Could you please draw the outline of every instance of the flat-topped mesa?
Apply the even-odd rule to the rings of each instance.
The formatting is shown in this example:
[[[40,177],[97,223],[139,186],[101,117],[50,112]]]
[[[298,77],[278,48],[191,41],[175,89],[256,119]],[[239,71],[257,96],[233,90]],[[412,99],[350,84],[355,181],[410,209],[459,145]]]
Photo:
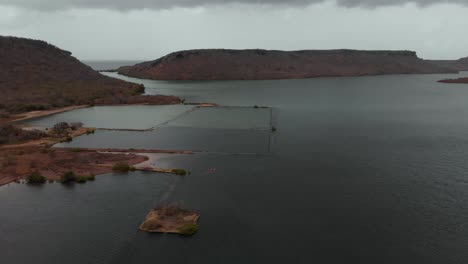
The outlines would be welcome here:
[[[307,78],[333,76],[361,76],[366,75],[450,73],[458,72],[457,70],[433,64],[418,58],[415,51],[371,51],[349,50],[313,50],[291,51],[262,50],[258,49],[248,50],[205,49],[207,50],[191,50],[175,52],[156,60],[119,68],[118,73],[132,77],[161,80],[242,80]]]
[[[102,75],[72,56],[70,52],[62,50],[43,41],[21,38],[0,36],[0,94],[0,112],[18,113],[36,110],[41,110],[74,105],[99,104],[138,103],[144,100],[138,95],[145,91],[143,86],[115,79]],[[156,102],[181,102],[176,98],[151,98]]]

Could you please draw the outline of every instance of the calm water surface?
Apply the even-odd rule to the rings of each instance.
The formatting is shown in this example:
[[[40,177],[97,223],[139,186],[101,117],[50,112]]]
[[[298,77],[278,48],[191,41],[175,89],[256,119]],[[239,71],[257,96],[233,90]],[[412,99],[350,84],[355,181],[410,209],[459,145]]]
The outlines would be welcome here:
[[[226,106],[248,106],[251,110],[234,116],[221,112],[197,116],[184,115],[178,126],[170,123],[148,133],[121,131],[101,131],[92,136],[76,139],[72,144],[77,147],[89,144],[109,144],[133,147],[199,149],[206,152],[193,155],[164,156],[157,162],[163,167],[187,168],[191,175],[182,178],[174,175],[135,172],[127,175],[109,175],[97,177],[96,182],[66,188],[56,183],[37,187],[15,184],[0,187],[0,263],[284,263],[288,261],[296,263],[468,263],[468,120],[468,85],[440,85],[436,80],[456,75],[402,75],[352,78],[324,78],[304,80],[199,82],[170,82],[128,79],[145,84],[148,94],[173,94],[194,102],[214,102]],[[201,212],[200,231],[192,238],[138,232],[137,228],[150,208],[159,204],[174,201],[182,202],[186,207]],[[254,115],[249,119],[253,105],[272,106],[271,122],[278,130],[274,133],[265,128],[264,115]],[[216,123],[224,117],[236,119],[221,125],[204,125],[207,117]],[[134,122],[131,107],[121,126]],[[151,115],[158,119],[158,114],[155,110]]]

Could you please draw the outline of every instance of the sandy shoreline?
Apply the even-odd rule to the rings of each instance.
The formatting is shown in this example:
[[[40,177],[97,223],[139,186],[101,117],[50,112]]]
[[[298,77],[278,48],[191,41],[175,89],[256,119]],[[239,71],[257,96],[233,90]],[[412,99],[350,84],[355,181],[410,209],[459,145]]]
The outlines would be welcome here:
[[[50,110],[46,110],[32,111],[14,115],[10,116],[12,117],[0,119],[0,124],[3,124],[13,122],[23,121],[35,118],[43,117],[52,115],[69,111],[83,108],[90,107],[87,105],[75,105],[77,106],[72,106],[61,108],[54,109]]]

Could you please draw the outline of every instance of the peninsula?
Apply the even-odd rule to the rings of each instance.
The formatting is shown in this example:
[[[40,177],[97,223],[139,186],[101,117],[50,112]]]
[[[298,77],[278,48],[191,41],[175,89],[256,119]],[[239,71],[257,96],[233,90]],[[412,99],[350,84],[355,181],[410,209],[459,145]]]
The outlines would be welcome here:
[[[306,78],[336,76],[356,76],[394,74],[420,74],[443,73],[455,73],[459,70],[421,59],[412,51],[371,51],[349,50],[305,50],[299,51],[249,50],[207,49],[205,50],[191,50],[175,52],[156,60],[145,62],[131,66],[120,67],[117,72],[130,77],[160,80],[249,80]]]
[[[0,116],[0,185],[30,177],[32,181],[57,181],[63,177],[76,178],[78,182],[94,179],[94,175],[113,173],[115,164],[124,164],[128,167],[147,161],[148,157],[134,153],[103,153],[98,150],[51,148],[55,143],[68,142],[79,136],[94,133],[94,129],[82,127],[81,122],[69,123],[62,122],[48,128],[36,128],[26,127],[15,122],[72,110],[93,105],[146,104],[178,104],[183,101],[177,97],[161,95],[151,96],[143,95],[146,89],[143,85],[127,82],[102,75],[72,56],[70,52],[62,50],[43,41],[21,38],[0,36]],[[182,170],[172,170],[167,173],[182,173]]]

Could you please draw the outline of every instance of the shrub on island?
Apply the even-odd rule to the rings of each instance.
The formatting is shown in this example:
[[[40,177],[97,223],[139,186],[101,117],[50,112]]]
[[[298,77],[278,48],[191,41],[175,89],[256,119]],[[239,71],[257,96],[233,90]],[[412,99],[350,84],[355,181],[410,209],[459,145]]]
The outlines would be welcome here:
[[[75,182],[76,178],[76,176],[74,172],[72,171],[70,171],[68,172],[63,175],[62,174],[61,181],[59,181],[63,184],[68,184],[74,182]]]
[[[182,169],[172,169],[171,172],[177,175],[184,176],[187,174],[187,171]]]
[[[34,173],[30,175],[26,178],[28,184],[33,184],[37,185],[39,184],[43,184],[45,183],[47,179],[43,176],[38,173]]]
[[[95,175],[91,175],[93,174],[87,176],[85,175],[76,175],[74,172],[70,171],[63,175],[61,179],[61,183],[66,184],[75,183],[73,182],[80,183],[85,183],[88,181],[94,181],[95,179]]]
[[[145,92],[145,86],[142,84],[141,84],[137,86],[133,92],[132,95],[137,95],[144,94]]]
[[[115,164],[112,169],[113,169],[114,172],[122,173],[126,173],[130,171],[134,171],[137,169],[134,167],[129,165],[128,163],[124,162],[119,162]]]
[[[88,179],[87,176],[78,176],[75,178],[75,182],[78,183],[86,183]]]
[[[198,224],[188,223],[179,228],[178,229],[179,234],[186,236],[191,236],[195,234],[198,230]]]

